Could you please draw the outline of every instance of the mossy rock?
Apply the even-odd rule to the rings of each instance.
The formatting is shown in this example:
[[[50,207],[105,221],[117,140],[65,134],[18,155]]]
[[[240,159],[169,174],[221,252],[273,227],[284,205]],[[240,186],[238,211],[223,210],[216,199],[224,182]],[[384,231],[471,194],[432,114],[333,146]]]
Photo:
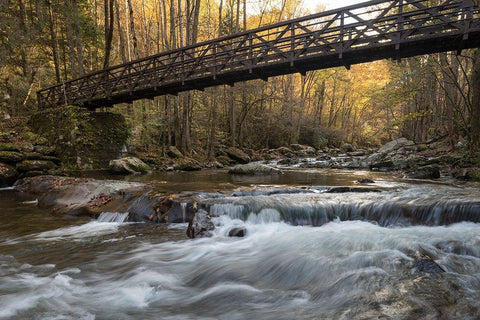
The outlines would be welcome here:
[[[45,138],[50,146],[55,146],[55,153],[60,158],[63,163],[82,168],[88,165],[94,168],[104,168],[108,166],[110,160],[120,157],[122,148],[126,143],[129,134],[129,130],[124,117],[122,115],[108,112],[90,112],[84,109],[73,107],[66,107],[59,110],[40,114],[33,115],[28,124],[33,128],[34,132]],[[40,146],[36,146],[35,151],[50,156],[56,155],[50,152],[48,145],[44,150]]]
[[[218,162],[224,166],[228,166],[235,163],[235,161],[234,161],[227,156],[225,155],[221,155],[216,158]]]
[[[40,171],[45,172],[49,170],[54,169],[57,167],[52,161],[44,160],[25,160],[17,164],[17,170],[21,172],[38,171]]]
[[[9,164],[14,164],[19,162],[23,160],[24,158],[23,154],[19,152],[11,151],[0,151],[0,162],[1,162]]]
[[[0,151],[12,151],[19,152],[20,150],[20,149],[17,145],[9,143],[0,143]]]
[[[151,170],[151,168],[141,160],[137,158],[133,157],[127,157],[123,158],[110,161],[109,166],[112,172],[122,174],[145,173]]]
[[[59,158],[53,156],[49,156],[45,155],[35,152],[29,152],[24,154],[26,160],[42,160],[51,161],[58,165],[60,165],[61,161]]]
[[[466,171],[465,178],[471,181],[480,181],[480,169],[478,168],[474,168]]]
[[[17,171],[13,167],[6,164],[0,163],[0,187],[4,187],[12,185],[18,178],[19,175]]]
[[[241,150],[237,148],[231,147],[226,150],[227,155],[233,160],[234,160],[239,163],[245,164],[250,162],[251,160],[249,156]]]
[[[182,158],[177,161],[173,167],[175,170],[186,171],[197,171],[202,169],[202,168],[199,162],[191,158]]]
[[[169,157],[174,158],[182,158],[183,156],[183,154],[174,146],[170,146],[167,152],[166,152]]]
[[[50,156],[56,156],[57,153],[55,147],[52,146],[38,145],[34,147],[34,151],[43,155]]]

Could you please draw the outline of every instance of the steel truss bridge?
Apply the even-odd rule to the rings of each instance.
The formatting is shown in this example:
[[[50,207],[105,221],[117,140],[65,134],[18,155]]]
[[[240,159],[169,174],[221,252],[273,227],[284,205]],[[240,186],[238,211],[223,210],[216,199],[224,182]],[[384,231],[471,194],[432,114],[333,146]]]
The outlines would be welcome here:
[[[315,14],[191,45],[115,66],[37,91],[38,102],[41,109],[67,105],[72,105],[93,109],[141,99],[193,90],[203,90],[208,87],[255,79],[266,80],[270,77],[298,72],[304,75],[307,71],[341,66],[348,68],[354,64],[384,59],[399,59],[412,56],[480,47],[480,8],[470,0],[446,0],[432,7],[427,0],[376,0]]]

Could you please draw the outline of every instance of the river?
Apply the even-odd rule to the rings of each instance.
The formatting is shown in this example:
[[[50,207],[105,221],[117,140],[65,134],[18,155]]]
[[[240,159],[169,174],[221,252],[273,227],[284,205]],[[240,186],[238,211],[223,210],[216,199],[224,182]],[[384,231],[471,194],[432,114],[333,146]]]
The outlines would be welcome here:
[[[148,182],[159,192],[202,191],[216,225],[213,238],[186,239],[186,223],[160,224],[101,222],[85,217],[58,216],[38,207],[33,199],[16,199],[11,189],[0,191],[0,319],[404,319],[480,319],[480,185],[471,183],[412,181],[381,173],[314,169],[310,170],[290,169],[284,175],[246,177],[232,176],[221,170],[206,170],[188,173],[155,173],[146,175],[128,176],[126,180]],[[333,186],[359,187],[354,181],[361,178],[374,179],[371,192],[325,192]],[[234,227],[246,228],[246,237],[232,239],[226,235]],[[431,261],[438,272],[422,269],[418,261]],[[95,174],[99,179],[112,177]],[[237,190],[232,195],[224,190]]]

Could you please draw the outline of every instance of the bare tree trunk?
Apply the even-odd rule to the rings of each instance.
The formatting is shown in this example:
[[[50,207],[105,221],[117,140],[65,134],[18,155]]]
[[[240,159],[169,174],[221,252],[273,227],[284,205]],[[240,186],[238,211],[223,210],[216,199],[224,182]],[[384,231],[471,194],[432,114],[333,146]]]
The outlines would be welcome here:
[[[110,56],[112,45],[113,36],[114,20],[114,0],[105,0],[105,4],[104,8],[105,14],[105,52],[103,68],[107,68],[109,66]]]
[[[119,39],[118,39],[120,51],[121,59],[122,59],[122,63],[126,63],[128,60],[125,43],[125,37],[124,32],[121,26],[120,11],[120,6],[118,1],[114,1],[115,3],[116,18],[117,24],[117,31]]]
[[[79,13],[78,12],[77,0],[72,0],[73,22],[73,30],[75,35],[75,39],[77,54],[77,65],[78,71],[80,76],[83,76],[85,72],[84,69],[84,65],[83,44],[82,37],[80,29]]]
[[[135,21],[133,8],[132,4],[132,0],[127,0],[129,14],[130,28],[131,36],[132,40],[133,50],[134,59],[138,59],[139,58],[138,47],[138,42],[135,29]]]
[[[473,61],[474,61],[471,78],[472,94],[472,103],[470,119],[471,128],[470,133],[470,139],[471,149],[475,151],[480,150],[480,50],[476,49],[474,52]]]
[[[54,66],[56,78],[56,82],[60,84],[61,78],[60,73],[60,69],[58,53],[58,39],[57,35],[56,26],[53,14],[53,10],[50,3],[47,3],[48,9],[47,7],[48,13],[49,26],[51,44]]]

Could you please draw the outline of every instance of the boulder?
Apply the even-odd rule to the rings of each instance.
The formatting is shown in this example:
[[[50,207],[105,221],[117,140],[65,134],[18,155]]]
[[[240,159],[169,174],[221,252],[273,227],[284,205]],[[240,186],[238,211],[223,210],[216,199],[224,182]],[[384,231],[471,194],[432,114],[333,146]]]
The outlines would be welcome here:
[[[278,169],[259,163],[251,163],[243,165],[238,165],[232,168],[227,172],[231,174],[256,175],[261,175],[278,174],[282,174],[282,171]]]
[[[25,160],[20,163],[18,163],[16,167],[19,172],[41,171],[47,171],[53,169],[57,167],[55,163],[51,161],[45,160]]]
[[[4,187],[12,185],[17,179],[18,177],[18,172],[11,166],[1,163],[0,164],[0,187]]]
[[[392,160],[387,160],[383,161],[377,162],[371,164],[370,167],[370,169],[375,170],[373,169],[380,170],[394,170],[395,168],[395,166]]]
[[[294,152],[290,149],[286,147],[279,147],[279,148],[272,150],[276,153],[281,155],[285,157],[292,158],[294,158],[296,156]]]
[[[291,144],[290,147],[291,150],[294,151],[295,154],[300,157],[314,156],[317,154],[316,149],[312,147],[307,145],[295,144]]]
[[[234,227],[236,228],[232,228],[228,233],[228,236],[231,237],[244,237],[246,234],[246,228],[242,227]]]
[[[115,212],[128,212],[130,203],[125,201],[135,199],[134,195],[140,195],[151,189],[150,186],[140,183],[118,181],[77,178],[63,177],[46,175],[29,178],[23,178],[15,185],[14,189],[19,195],[38,198],[38,206],[52,208],[55,213],[59,213],[72,215],[85,214],[90,215],[106,211]]]
[[[0,162],[11,164],[14,164],[19,162],[23,160],[24,158],[23,154],[19,152],[13,151],[0,151]]]
[[[170,146],[166,153],[167,153],[168,156],[172,158],[182,158],[183,156],[183,154],[174,146]]]
[[[207,211],[201,209],[196,212],[190,221],[186,233],[189,238],[205,237],[209,237],[213,235],[212,232],[215,228],[210,216]]]
[[[237,148],[231,147],[226,150],[227,155],[233,160],[234,160],[239,163],[244,164],[249,163],[251,160],[249,156],[241,150]]]
[[[436,179],[440,178],[440,167],[437,165],[427,165],[411,171],[407,172],[407,178],[414,179]]]
[[[109,164],[110,170],[115,173],[124,174],[140,173],[144,173],[150,170],[150,167],[141,160],[137,158],[133,157],[126,157],[121,159],[111,160]]]
[[[342,150],[345,152],[353,152],[355,150],[353,146],[352,145],[348,143],[344,143],[342,147]]]
[[[412,141],[405,138],[400,138],[398,139],[397,139],[387,143],[381,147],[378,151],[380,153],[386,154],[399,149],[406,146],[412,146],[416,144]]]
[[[175,170],[186,171],[194,171],[201,170],[202,168],[199,162],[191,158],[183,158],[181,159],[180,159],[175,163],[173,167]]]

